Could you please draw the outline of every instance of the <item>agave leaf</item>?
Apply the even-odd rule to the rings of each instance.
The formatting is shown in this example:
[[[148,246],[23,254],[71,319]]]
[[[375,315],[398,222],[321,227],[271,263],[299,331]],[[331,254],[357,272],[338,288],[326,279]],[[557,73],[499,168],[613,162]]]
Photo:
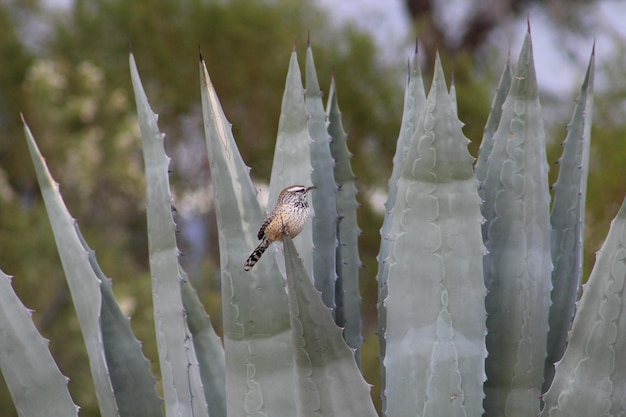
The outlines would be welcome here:
[[[78,408],[73,402],[67,387],[67,378],[61,374],[48,349],[48,341],[41,336],[32,321],[31,311],[25,308],[15,293],[11,285],[10,277],[0,270],[0,370],[5,380],[17,411],[20,416],[38,417],[61,417],[78,416]]]
[[[312,141],[310,149],[311,163],[313,169],[311,177],[313,184],[319,188],[313,192],[311,197],[315,215],[312,222],[313,228],[313,244],[315,249],[313,253],[313,272],[315,287],[321,291],[323,302],[335,312],[335,284],[337,279],[336,268],[337,228],[338,217],[336,199],[337,187],[333,171],[334,161],[331,154],[329,145],[331,138],[327,130],[326,116],[322,100],[322,94],[317,77],[311,45],[307,47],[305,75],[306,83],[305,105],[309,114],[308,127]],[[343,317],[334,317],[342,322],[345,322]]]
[[[298,397],[297,410],[300,417],[320,417],[343,416],[377,417],[369,392],[369,387],[362,377],[353,357],[353,352],[344,342],[341,329],[335,325],[330,311],[323,302],[318,291],[314,287],[303,266],[292,240],[286,235],[284,242],[289,304],[291,323],[293,329],[292,338],[295,350],[295,361]]]
[[[162,401],[157,394],[155,386],[155,379],[150,372],[149,364],[141,350],[141,346],[133,333],[128,320],[122,313],[113,294],[111,280],[102,275],[102,312],[101,321],[104,347],[111,380],[119,410],[120,416],[137,417],[144,416],[151,417],[162,416]]]
[[[545,396],[545,406],[542,415],[548,417],[564,416],[573,417],[606,416],[622,416],[626,407],[626,369],[624,365],[626,361],[626,199],[612,223],[606,240],[598,253],[596,263],[578,304],[568,344],[563,357],[556,365],[556,373],[552,384]]]
[[[102,296],[101,316],[100,322],[104,348],[110,378],[119,412],[121,417],[151,417],[162,416],[162,401],[157,394],[155,386],[155,379],[151,374],[148,360],[144,356],[139,342],[133,333],[129,321],[123,314],[115,298],[112,288],[112,281],[104,275],[97,261],[95,252],[88,245],[76,222],[75,227],[76,233],[83,247],[88,253],[90,265],[101,283],[100,287]]]
[[[286,416],[293,417],[296,405],[295,400],[292,345],[288,306],[284,280],[278,268],[275,257],[263,257],[250,272],[243,271],[243,263],[257,244],[257,232],[265,217],[258,201],[246,167],[236,146],[229,123],[226,119],[203,61],[200,61],[201,92],[205,134],[215,198],[221,264],[222,296],[226,374],[227,414],[232,416],[265,415],[276,417]]]
[[[64,203],[59,192],[58,185],[52,177],[28,127],[24,121],[25,135],[55,239],[74,305],[80,324],[88,355],[100,411],[103,417],[115,416],[119,415],[107,367],[100,324],[101,305],[102,301],[101,296],[100,282],[89,262],[89,254],[84,248],[78,236],[75,232],[75,221],[71,216]]]
[[[482,211],[486,221],[483,230],[486,230],[485,243],[488,252],[484,259],[485,283],[489,292],[486,299],[488,332],[487,341],[488,357],[486,361],[487,381],[485,385],[486,398],[484,403],[486,416],[529,416],[538,414],[543,374],[551,284],[551,275],[548,173],[545,148],[545,135],[534,67],[531,38],[529,32],[524,40],[516,72],[503,108],[499,126],[494,135],[494,143],[484,183],[484,201]]]
[[[385,338],[386,324],[386,309],[383,301],[387,297],[388,257],[392,242],[389,237],[392,223],[392,213],[396,200],[398,185],[398,180],[401,174],[404,160],[410,146],[420,116],[424,107],[426,100],[425,92],[418,57],[417,45],[412,63],[409,69],[409,76],[405,92],[404,107],[400,131],[393,160],[393,169],[388,185],[388,197],[385,203],[385,214],[383,224],[380,230],[381,238],[381,246],[377,257],[378,263],[377,279],[378,283],[378,301],[377,306],[378,318],[379,355],[381,371],[381,391],[382,409],[386,410],[385,385],[386,374],[384,360],[386,353],[386,342]]]
[[[552,303],[549,316],[549,330],[547,342],[547,355],[545,363],[543,392],[547,391],[554,376],[554,364],[561,359],[567,344],[567,335],[574,315],[575,305],[580,289],[582,275],[584,214],[589,157],[593,101],[594,53],[592,53],[585,78],[568,129],[568,133],[563,146],[563,152],[560,162],[560,169],[557,181],[554,185],[554,196],[550,220],[552,225],[551,242],[552,261],[554,265],[552,276],[553,288],[551,294]]]
[[[300,70],[295,49],[291,55],[282,102],[281,112],[271,174],[268,206],[272,207],[276,202],[280,191],[289,186],[298,184],[307,186],[311,184],[311,166],[310,147],[311,141],[307,125],[308,116],[305,105],[303,88]],[[313,238],[312,223],[308,220],[295,242],[296,246],[303,257],[306,269],[311,277],[313,273]],[[273,251],[279,266],[283,266],[282,257],[278,249],[270,247],[267,251]]]
[[[502,106],[506,98],[511,85],[512,75],[512,71],[509,58],[507,56],[507,60],[500,77],[491,106],[490,112],[488,116],[480,146],[478,151],[478,155],[475,167],[475,176],[479,183],[479,195],[483,198],[484,191],[482,185],[486,177],[489,157],[493,147],[493,136],[499,124],[502,113]]]
[[[483,283],[481,221],[477,189],[472,167],[473,160],[467,149],[468,140],[464,136],[447,89],[440,61],[437,56],[432,85],[399,178],[397,199],[394,207],[390,239],[394,242],[389,254],[388,294],[384,302],[387,312],[386,332],[387,352],[384,361],[386,372],[386,417],[415,416],[479,416],[482,411],[485,347],[485,288]]]
[[[451,78],[449,93],[451,99],[452,105],[454,111],[458,118],[458,107],[456,89],[455,82],[454,73],[452,73]]]
[[[170,417],[177,416],[197,416],[208,415],[207,404],[204,397],[199,368],[191,338],[186,322],[181,293],[182,277],[179,272],[178,251],[175,234],[175,226],[171,211],[172,198],[169,183],[169,167],[170,159],[164,152],[164,137],[157,125],[157,116],[150,107],[141,83],[133,55],[129,58],[132,82],[137,104],[138,117],[141,131],[146,175],[146,195],[150,267],[151,271],[154,316],[165,402],[166,415]]]
[[[358,238],[361,232],[357,223],[357,213],[358,203],[356,198],[357,190],[355,184],[355,177],[351,167],[350,160],[352,156],[347,147],[347,135],[343,128],[341,114],[338,103],[335,81],[332,78],[327,107],[327,111],[329,122],[328,131],[332,139],[330,146],[331,153],[336,162],[334,168],[334,176],[338,186],[336,198],[339,221],[337,226],[339,243],[337,250],[336,263],[342,297],[342,304],[337,303],[337,311],[341,307],[342,311],[336,313],[336,323],[338,316],[345,319],[339,326],[344,328],[344,337],[348,346],[355,350],[355,361],[360,365],[360,347],[362,343],[360,307],[361,299],[359,292],[359,270],[362,265],[358,251]]]
[[[226,417],[226,398],[225,353],[220,339],[213,328],[209,317],[199,299],[196,291],[189,281],[186,273],[181,269],[181,274],[184,279],[181,288],[183,304],[187,315],[187,323],[192,336],[196,354],[199,363],[204,392],[209,411],[210,417]]]

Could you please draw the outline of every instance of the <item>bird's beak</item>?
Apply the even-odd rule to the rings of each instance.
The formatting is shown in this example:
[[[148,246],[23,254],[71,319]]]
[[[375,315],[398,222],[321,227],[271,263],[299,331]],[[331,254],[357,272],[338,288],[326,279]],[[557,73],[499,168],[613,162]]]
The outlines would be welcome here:
[[[307,193],[312,190],[315,189],[317,189],[320,188],[314,185],[313,186],[307,187],[306,190]]]

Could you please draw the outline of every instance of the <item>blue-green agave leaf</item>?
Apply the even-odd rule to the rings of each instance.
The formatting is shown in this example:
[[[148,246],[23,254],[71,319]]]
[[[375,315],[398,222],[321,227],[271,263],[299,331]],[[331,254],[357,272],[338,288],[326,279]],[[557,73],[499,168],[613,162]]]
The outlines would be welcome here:
[[[345,321],[336,324],[344,328],[344,337],[348,346],[355,350],[355,361],[360,364],[360,347],[362,343],[360,307],[361,301],[359,290],[359,270],[362,265],[358,251],[358,238],[361,232],[357,223],[357,209],[359,205],[356,198],[357,190],[350,162],[352,155],[347,148],[347,135],[343,128],[341,113],[339,108],[335,82],[332,78],[327,106],[327,112],[329,121],[328,131],[332,139],[330,146],[331,154],[335,161],[334,170],[334,176],[338,186],[336,198],[339,221],[337,227],[337,232],[339,243],[337,250],[336,263],[338,279],[338,287],[342,292],[341,303],[337,303],[337,310],[341,307],[342,311],[336,313],[336,322],[338,317],[343,317]]]
[[[503,108],[499,126],[494,135],[494,141],[483,189],[484,200],[482,211],[485,218],[485,245],[488,251],[484,258],[485,283],[489,292],[486,299],[487,317],[487,347],[489,354],[486,361],[487,380],[485,384],[485,416],[525,417],[538,414],[543,376],[543,365],[546,355],[546,338],[548,330],[548,312],[550,304],[551,275],[548,170],[542,114],[538,94],[530,33],[526,33],[516,72]]]
[[[337,226],[338,219],[336,199],[337,185],[335,181],[333,168],[334,164],[329,145],[331,138],[327,130],[326,115],[322,99],[322,94],[317,77],[311,45],[307,47],[305,74],[306,84],[305,104],[309,114],[308,129],[312,140],[310,150],[311,164],[313,168],[311,177],[313,184],[319,188],[313,192],[311,197],[315,215],[312,222],[313,226],[313,244],[315,249],[313,253],[313,272],[315,287],[321,292],[324,303],[333,310],[335,309],[335,285],[337,277],[336,270]],[[339,321],[343,322],[344,318],[339,317]]]
[[[509,57],[507,60],[500,77],[491,106],[490,112],[488,116],[480,146],[478,151],[478,155],[475,167],[475,176],[479,183],[479,195],[483,198],[484,191],[482,185],[486,176],[489,157],[493,147],[493,136],[499,124],[502,113],[502,106],[508,94],[510,88],[512,77],[512,71]]]
[[[554,186],[554,196],[551,217],[552,232],[551,237],[551,250],[554,267],[552,274],[553,288],[551,294],[552,303],[549,316],[549,330],[547,342],[547,354],[544,373],[543,392],[547,391],[554,376],[554,364],[561,359],[567,344],[567,334],[570,328],[574,314],[576,300],[579,294],[582,276],[584,215],[593,106],[594,54],[592,53],[586,75],[568,129],[568,133],[563,145],[563,153],[559,162],[560,166],[558,179]]]
[[[75,220],[70,215],[60,194],[58,185],[52,177],[40,152],[29,128],[24,121],[24,130],[28,146],[35,169],[40,188],[51,225],[76,312],[79,320],[89,359],[90,366],[100,410],[103,417],[115,417],[119,415],[107,367],[100,324],[101,302],[100,281],[97,277],[89,262],[89,253],[84,248],[78,236],[75,232]]]
[[[169,170],[170,158],[166,155],[164,147],[164,135],[159,130],[157,123],[157,116],[150,107],[141,82],[134,58],[132,53],[129,58],[132,83],[135,95],[142,139],[146,176],[146,195],[149,253],[152,282],[153,306],[166,413],[168,417],[202,416],[209,414],[203,391],[198,363],[187,325],[182,301],[181,288],[182,277],[179,272],[178,256],[179,252],[176,241],[175,226],[171,210],[172,199],[169,182]]]
[[[276,204],[280,191],[289,186],[298,184],[308,186],[312,184],[311,172],[312,172],[310,155],[311,141],[307,125],[308,118],[304,98],[304,88],[302,84],[301,73],[298,63],[295,48],[291,54],[283,97],[270,182],[268,210]],[[313,276],[313,240],[312,222],[308,221],[295,241],[296,246],[303,257],[306,269],[310,276]],[[268,251],[273,251],[279,266],[283,266],[282,255],[278,249],[269,247]]]
[[[463,134],[446,86],[440,61],[437,56],[432,85],[408,152],[398,184],[398,191],[389,238],[394,242],[389,254],[388,294],[384,302],[387,312],[387,325],[385,336],[387,347],[384,362],[386,373],[386,417],[415,416],[479,416],[482,412],[485,347],[485,289],[483,281],[481,218],[476,182],[472,167],[473,159],[467,151],[468,140]]]
[[[206,312],[198,297],[197,293],[189,281],[186,273],[181,269],[181,274],[184,279],[181,288],[183,304],[187,315],[187,323],[192,336],[196,354],[199,363],[204,392],[209,411],[210,417],[226,417],[226,398],[225,353],[220,339],[216,333]]]
[[[418,58],[417,46],[409,70],[408,81],[406,85],[402,120],[393,163],[392,173],[388,183],[388,197],[385,203],[385,214],[382,226],[380,230],[381,238],[381,246],[377,257],[378,263],[377,279],[378,283],[378,300],[377,304],[378,316],[379,355],[381,370],[381,389],[382,409],[386,409],[385,386],[385,380],[386,374],[384,360],[386,353],[386,342],[385,338],[386,324],[386,309],[383,301],[387,296],[387,280],[389,269],[388,256],[392,242],[389,237],[392,223],[393,210],[396,200],[398,185],[398,180],[401,174],[404,160],[410,146],[420,116],[426,101],[425,91]]]
[[[102,275],[102,305],[101,322],[105,353],[111,381],[121,417],[153,417],[162,416],[162,401],[156,392],[155,379],[150,372],[149,364],[141,350],[141,346],[132,331],[129,320],[124,316],[119,307],[113,293],[111,280]]]
[[[227,414],[233,416],[252,416],[293,417],[296,406],[293,364],[293,350],[287,298],[284,279],[273,256],[264,257],[247,273],[243,268],[243,264],[257,244],[257,232],[265,217],[256,196],[256,192],[232,135],[231,126],[224,114],[206,68],[202,59],[200,65],[201,93],[205,134],[215,198],[215,204],[219,238],[226,375]]]
[[[578,304],[568,344],[563,357],[556,365],[556,373],[551,386],[545,397],[545,405],[542,416],[553,417],[623,416],[626,409],[626,335],[626,199],[612,223],[606,240],[598,253],[595,265]]]
[[[449,91],[450,97],[452,102],[452,106],[456,115],[458,116],[458,107],[456,89],[455,82],[454,73],[452,73]]]
[[[144,356],[139,342],[132,331],[129,320],[123,314],[114,296],[111,279],[107,278],[98,264],[95,252],[89,247],[80,230],[75,222],[75,231],[83,247],[88,253],[90,265],[101,283],[100,287],[102,296],[101,316],[100,322],[104,348],[109,374],[120,416],[125,417],[153,417],[162,416],[162,401],[156,392],[155,379],[151,374],[148,360]]]
[[[19,416],[40,417],[63,417],[78,416],[78,408],[73,402],[67,387],[67,378],[61,374],[48,348],[48,341],[41,336],[33,323],[31,311],[25,308],[15,293],[11,285],[10,277],[0,270],[0,370],[5,380]]]
[[[344,416],[377,417],[370,395],[370,388],[361,375],[353,356],[353,352],[346,344],[343,338],[341,329],[335,325],[330,311],[325,305],[306,272],[291,239],[287,235],[284,240],[286,272],[288,285],[288,294],[292,333],[292,338],[295,350],[295,364],[297,379],[297,390],[298,396],[297,413],[291,413],[300,417],[319,417]]]

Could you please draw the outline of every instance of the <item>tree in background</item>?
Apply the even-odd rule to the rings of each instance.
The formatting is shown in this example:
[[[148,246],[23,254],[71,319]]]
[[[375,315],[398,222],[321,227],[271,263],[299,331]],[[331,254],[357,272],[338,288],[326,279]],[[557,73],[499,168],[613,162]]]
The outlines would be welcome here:
[[[424,44],[430,58],[434,49],[437,45],[451,54],[467,53],[473,55],[483,52],[488,43],[491,34],[514,20],[527,15],[535,8],[539,8],[561,31],[580,34],[592,34],[595,29],[585,17],[585,8],[597,7],[598,0],[514,0],[500,1],[496,0],[482,1],[472,1],[456,5],[452,2],[442,2],[430,0],[404,0],[407,12],[414,25],[418,37]],[[455,6],[464,8],[463,18],[460,25],[450,25],[447,16]],[[562,46],[566,47],[567,43]]]

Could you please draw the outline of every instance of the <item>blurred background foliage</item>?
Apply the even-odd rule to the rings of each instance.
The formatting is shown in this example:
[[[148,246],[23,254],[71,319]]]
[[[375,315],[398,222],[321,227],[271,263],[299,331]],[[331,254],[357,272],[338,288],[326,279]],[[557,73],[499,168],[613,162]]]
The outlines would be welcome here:
[[[310,29],[320,81],[325,91],[334,72],[360,194],[360,211],[363,309],[365,343],[362,357],[363,369],[378,402],[378,352],[375,334],[376,259],[385,193],[401,117],[408,50],[416,34],[424,47],[420,55],[427,86],[437,45],[447,74],[454,72],[459,110],[472,155],[476,155],[493,92],[507,53],[494,39],[511,22],[518,22],[531,12],[549,20],[563,37],[563,49],[586,60],[597,31],[588,11],[601,1],[523,0],[467,3],[476,5],[460,25],[451,25],[446,16],[453,16],[459,1],[404,0],[403,7],[413,29],[399,45],[386,44],[383,51],[364,27],[331,19],[334,11],[324,9],[320,3],[291,0],[153,0],[138,2],[123,0],[77,0],[61,4],[31,0],[0,0],[0,253],[0,268],[15,277],[13,284],[26,306],[35,309],[34,317],[63,373],[71,378],[69,387],[84,416],[99,415],[81,335],[24,140],[19,113],[23,112],[71,210],[106,274],[114,280],[114,289],[149,359],[156,360],[148,266],[142,155],[128,68],[128,51],[132,48],[153,107],[160,115],[160,129],[167,133],[166,146],[172,159],[171,174],[184,263],[217,329],[221,332],[221,310],[217,274],[218,257],[211,198],[211,188],[201,121],[197,56],[200,47],[239,146],[254,179],[261,188],[269,179],[281,99],[292,45],[302,52]],[[626,190],[626,108],[626,44],[619,34],[602,28],[614,44],[609,57],[599,56],[587,208],[585,278]],[[548,129],[550,162],[556,162],[580,81],[575,82],[569,95],[542,97]],[[0,378],[0,416],[16,415],[4,383]],[[585,61],[578,67],[579,81],[584,76]],[[559,171],[553,165],[552,183]]]

